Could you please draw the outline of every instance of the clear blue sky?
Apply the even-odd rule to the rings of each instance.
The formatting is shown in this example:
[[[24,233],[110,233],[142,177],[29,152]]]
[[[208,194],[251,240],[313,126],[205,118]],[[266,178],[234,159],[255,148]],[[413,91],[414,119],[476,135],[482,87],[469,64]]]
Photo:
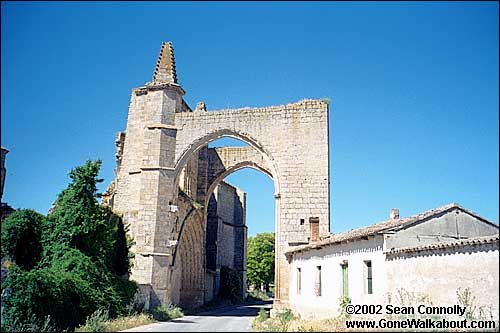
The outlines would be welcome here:
[[[187,92],[185,98],[192,107],[202,99],[209,109],[233,107],[277,105],[309,98],[330,97],[331,177],[331,230],[336,232],[373,223],[387,218],[391,208],[396,207],[406,216],[455,201],[497,223],[499,215],[499,71],[498,2],[356,3],[255,2],[183,3],[112,2],[26,3],[2,2],[1,59],[1,143],[8,148],[6,185],[3,201],[15,207],[33,208],[45,214],[56,196],[68,183],[67,171],[89,159],[102,159],[103,190],[112,179],[115,162],[114,133],[125,129],[131,89],[150,81],[161,41],[173,41],[179,81]],[[248,192],[250,234],[274,229],[273,183],[263,175],[244,170],[230,176],[231,181]]]

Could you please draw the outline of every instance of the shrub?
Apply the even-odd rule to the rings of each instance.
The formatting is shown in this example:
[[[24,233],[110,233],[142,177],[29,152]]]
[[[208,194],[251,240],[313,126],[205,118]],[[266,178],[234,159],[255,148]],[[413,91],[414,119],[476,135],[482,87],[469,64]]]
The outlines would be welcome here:
[[[278,312],[274,318],[269,318],[266,309],[261,309],[258,316],[254,320],[252,323],[252,327],[255,331],[262,332],[285,332],[289,330],[290,324],[299,318],[295,317],[290,309],[286,309],[280,312]]]
[[[340,316],[343,317],[350,317],[350,316],[346,311],[346,306],[351,303],[351,300],[349,296],[342,296],[339,298],[339,302]]]
[[[2,297],[2,322],[8,330],[13,330],[20,323],[42,322],[42,318],[50,317],[56,329],[66,329],[74,327],[85,320],[86,316],[92,313],[92,289],[88,283],[71,273],[44,268],[24,271],[13,265],[4,286],[6,290],[6,297]]]
[[[262,322],[270,318],[268,313],[264,308],[260,308],[258,315],[255,319],[258,322]]]
[[[249,301],[255,301],[260,300],[265,301],[270,299],[269,295],[259,290],[252,290],[248,292],[247,299]]]
[[[9,216],[2,222],[1,235],[1,254],[2,258],[10,257],[19,267],[27,270],[31,269],[40,261],[42,249],[41,240],[41,232],[42,232],[44,216],[32,210],[24,209],[16,211]]]
[[[24,211],[12,214],[6,228],[2,227],[2,255],[13,257],[16,264],[13,265],[6,280],[2,282],[2,327],[7,329],[19,327],[18,323],[29,323],[34,320],[40,328],[41,318],[50,317],[55,328],[59,330],[73,329],[97,310],[107,311],[111,318],[124,314],[137,289],[136,283],[127,280],[130,265],[128,255],[130,244],[125,236],[126,230],[120,217],[116,216],[108,207],[101,206],[97,201],[97,183],[101,181],[97,176],[100,166],[100,161],[93,162],[88,161],[85,165],[74,169],[70,172],[71,182],[67,188],[60,193],[53,208],[46,218],[33,211]]]
[[[88,319],[85,325],[77,328],[74,332],[119,332],[131,328],[135,327],[149,324],[154,322],[151,316],[143,313],[128,316],[120,317],[113,319],[105,320],[102,318],[99,320],[94,319],[94,322]]]
[[[57,332],[58,330],[52,325],[50,316],[47,316],[44,320],[40,320],[33,317],[30,318],[28,322],[24,322],[22,323],[17,319],[13,322],[7,326],[2,321],[1,332]]]
[[[180,308],[173,305],[169,303],[170,304],[164,304],[157,307],[151,311],[153,318],[159,321],[168,321],[172,319],[178,318],[183,316],[182,310]]]
[[[105,331],[106,326],[106,322],[109,320],[109,316],[108,311],[101,309],[96,310],[92,315],[87,318],[85,324],[83,328],[83,330],[78,330],[81,332],[100,332]]]

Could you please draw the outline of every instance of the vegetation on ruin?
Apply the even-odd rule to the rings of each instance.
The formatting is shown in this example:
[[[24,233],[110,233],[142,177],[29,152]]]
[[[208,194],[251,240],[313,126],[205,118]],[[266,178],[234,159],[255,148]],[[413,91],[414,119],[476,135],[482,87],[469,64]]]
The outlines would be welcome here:
[[[266,292],[270,290],[270,286],[274,281],[275,255],[275,233],[260,233],[253,237],[249,237],[248,242],[247,269],[247,277],[248,285],[258,289],[264,288]]]
[[[101,161],[88,161],[83,165],[72,170],[69,174],[72,181],[59,195],[53,208],[46,217],[31,210],[19,210],[2,222],[2,259],[11,262],[7,278],[2,281],[2,331],[30,331],[73,330],[98,311],[112,318],[127,314],[127,309],[137,289],[135,283],[127,279],[130,268],[129,253],[130,242],[126,239],[126,229],[120,217],[116,215],[108,208],[98,203],[97,183],[103,181],[98,178]]]

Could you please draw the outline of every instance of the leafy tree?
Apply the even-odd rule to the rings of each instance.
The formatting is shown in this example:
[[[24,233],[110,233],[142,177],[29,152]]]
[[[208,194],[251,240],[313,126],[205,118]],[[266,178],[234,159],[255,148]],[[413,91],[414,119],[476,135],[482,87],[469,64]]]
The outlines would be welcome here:
[[[265,286],[266,291],[269,291],[269,285],[274,282],[275,250],[275,237],[274,233],[261,233],[248,239],[247,271],[247,276],[248,284],[257,287]]]
[[[87,161],[85,165],[75,168],[69,173],[72,183],[64,190],[59,195],[52,213],[48,215],[47,219],[51,232],[46,235],[45,239],[45,243],[49,248],[51,244],[63,244],[80,250],[85,254],[91,257],[98,258],[105,258],[110,252],[113,245],[113,234],[109,232],[108,213],[97,201],[97,184],[103,180],[97,178],[101,163],[100,161],[91,162]]]
[[[8,258],[24,269],[32,269],[40,260],[42,251],[41,238],[44,216],[32,210],[25,209],[16,211],[9,216],[2,222],[1,235],[1,244],[2,258]]]
[[[30,210],[13,220],[5,232],[6,245],[5,253],[11,255],[15,246],[28,232],[28,225],[37,225],[32,238],[38,240],[39,250],[30,257],[30,247],[24,254],[23,260],[34,264],[21,266],[21,261],[16,258],[15,263],[20,267],[13,266],[6,281],[2,281],[2,329],[14,328],[18,322],[42,322],[50,316],[51,321],[58,330],[72,329],[85,322],[86,317],[99,309],[105,310],[113,317],[125,313],[127,304],[132,300],[137,288],[135,283],[127,280],[130,267],[128,258],[129,246],[126,236],[126,229],[120,217],[113,214],[110,208],[98,204],[97,183],[101,181],[97,178],[101,161],[88,161],[85,165],[72,169],[69,175],[72,181],[67,188],[60,193],[53,208],[46,218]],[[2,243],[4,238],[4,231],[2,227]],[[2,257],[5,249],[2,244]]]

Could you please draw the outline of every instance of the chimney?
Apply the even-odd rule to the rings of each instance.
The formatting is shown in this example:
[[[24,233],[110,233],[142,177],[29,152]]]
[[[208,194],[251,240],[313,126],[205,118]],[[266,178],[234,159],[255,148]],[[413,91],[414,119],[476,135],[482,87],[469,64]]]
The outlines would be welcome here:
[[[319,241],[319,218],[317,217],[310,217],[309,221],[310,225],[310,239],[309,237],[310,242],[315,242]]]
[[[399,209],[395,208],[393,208],[392,210],[391,208],[390,218],[393,219],[399,219]]]

